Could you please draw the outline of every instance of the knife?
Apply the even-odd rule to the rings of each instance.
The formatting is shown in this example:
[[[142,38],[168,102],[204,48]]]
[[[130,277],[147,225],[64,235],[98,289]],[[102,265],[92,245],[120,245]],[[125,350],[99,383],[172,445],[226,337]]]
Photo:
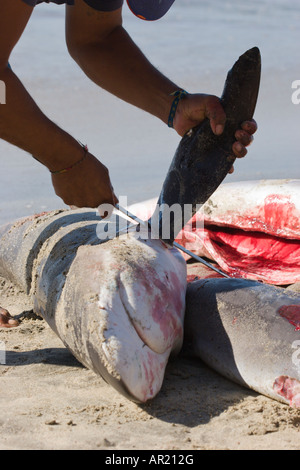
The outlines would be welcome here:
[[[231,277],[211,264],[195,254],[190,251],[178,243],[174,241],[173,246],[182,251],[197,261],[221,275],[226,278],[231,279]],[[127,209],[121,206],[119,205],[121,204],[116,204],[115,206],[117,210],[118,210],[132,220],[145,227],[148,228],[150,227],[150,222],[148,221],[144,221],[139,218],[135,215],[133,214]]]

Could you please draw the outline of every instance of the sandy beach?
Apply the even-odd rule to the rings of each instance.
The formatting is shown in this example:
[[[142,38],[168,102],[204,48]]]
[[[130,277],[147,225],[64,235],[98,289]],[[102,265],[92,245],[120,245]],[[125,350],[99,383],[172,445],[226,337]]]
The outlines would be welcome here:
[[[144,405],[138,405],[127,400],[92,372],[81,366],[44,321],[33,314],[29,299],[13,285],[1,278],[0,283],[0,296],[5,305],[20,321],[20,327],[0,331],[0,344],[5,346],[6,357],[5,364],[0,364],[0,377],[1,391],[0,400],[1,418],[0,449],[79,449],[83,450],[102,449],[109,451],[125,450],[187,450],[195,452],[199,450],[300,450],[300,411],[232,383],[205,366],[201,361],[180,356],[169,362],[161,392],[154,400]]]
[[[199,361],[181,355],[168,364],[162,389],[154,400],[144,405],[134,404],[123,397],[103,380],[77,362],[44,320],[34,315],[29,298],[7,280],[0,278],[0,305],[6,308],[20,320],[20,327],[0,330],[0,450],[30,449],[131,450],[246,450],[300,450],[300,411],[241,387],[222,377]],[[292,0],[288,9],[286,0],[254,0],[251,5],[239,0],[204,2],[197,0],[178,0],[164,19],[154,24],[146,24],[125,11],[125,26],[155,66],[189,92],[221,93],[227,71],[240,54],[256,45],[261,49],[263,64],[261,90],[256,114],[259,130],[247,158],[236,164],[235,173],[225,182],[269,178],[299,178],[299,107],[291,103],[291,83],[299,78],[299,30],[300,8],[297,0]],[[128,196],[128,204],[158,196],[169,165],[180,137],[153,117],[118,100],[96,86],[87,79],[68,55],[64,40],[64,7],[43,4],[37,8],[22,38],[11,58],[12,67],[47,116],[84,143],[88,143],[90,150],[109,168],[116,194]],[[0,140],[1,175],[0,224],[31,214],[65,207],[52,188],[48,171],[29,155]]]

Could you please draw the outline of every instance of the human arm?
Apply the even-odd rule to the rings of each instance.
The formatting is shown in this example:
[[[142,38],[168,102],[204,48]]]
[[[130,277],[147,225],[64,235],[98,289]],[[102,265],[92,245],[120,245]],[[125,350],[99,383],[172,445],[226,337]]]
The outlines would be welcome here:
[[[9,57],[14,47],[22,34],[31,15],[33,8],[18,0],[2,0],[0,22],[0,79],[5,83],[6,91],[6,104],[0,106],[0,137],[30,153],[42,163],[51,171],[59,170],[71,166],[76,162],[82,159],[84,150],[80,144],[70,135],[46,117],[31,97],[19,79],[8,66]],[[73,167],[70,171],[62,174],[52,174],[52,180],[56,193],[63,199],[66,204],[81,206],[96,207],[104,202],[114,204],[117,200],[113,192],[110,181],[108,171],[92,154],[88,154],[81,164]]]
[[[66,35],[69,52],[86,74],[98,85],[122,99],[152,114],[167,123],[172,102],[174,98],[171,93],[180,88],[156,69],[147,59],[127,33],[122,26],[122,16],[121,9],[111,12],[100,12],[88,7],[83,0],[77,0],[75,7],[67,7],[66,30]],[[218,98],[214,96],[201,94],[194,94],[182,99],[179,103],[174,120],[174,128],[181,135],[207,117],[210,119],[212,129],[215,133],[219,132],[218,125],[224,126],[226,116]],[[237,142],[232,146],[236,157],[240,157],[246,154],[246,147],[252,140],[252,135],[256,129],[256,122],[246,123],[236,134]]]
[[[198,94],[189,95],[180,100],[178,104],[177,111],[174,118],[174,127],[180,135],[184,135],[187,131],[198,124],[205,118],[209,118],[213,132],[218,135],[222,133],[223,131],[226,118],[225,114],[218,98],[212,95]],[[235,136],[236,140],[232,147],[234,155],[238,158],[244,157],[247,153],[247,147],[253,142],[253,135],[257,129],[256,121],[252,119],[253,120],[242,122],[241,128],[236,131]],[[233,173],[234,170],[233,165],[229,173]]]

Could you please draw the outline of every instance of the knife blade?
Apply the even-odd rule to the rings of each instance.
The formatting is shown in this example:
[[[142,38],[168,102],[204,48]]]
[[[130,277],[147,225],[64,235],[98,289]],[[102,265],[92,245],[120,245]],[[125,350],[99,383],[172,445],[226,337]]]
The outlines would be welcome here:
[[[226,278],[231,279],[231,277],[205,260],[184,247],[178,243],[174,241],[173,246],[187,254],[194,259],[209,268]],[[121,204],[116,204],[115,208],[132,220],[143,226],[147,228],[150,228],[151,226],[149,221],[144,221],[132,213],[126,208],[125,208],[119,205]]]

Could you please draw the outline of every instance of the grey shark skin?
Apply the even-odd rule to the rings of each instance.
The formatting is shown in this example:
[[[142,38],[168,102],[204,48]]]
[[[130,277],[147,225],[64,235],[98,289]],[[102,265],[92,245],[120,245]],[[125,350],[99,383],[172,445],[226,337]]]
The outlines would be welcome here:
[[[26,218],[0,228],[0,275],[13,282],[24,290],[31,297],[35,313],[41,315],[66,346],[81,363],[101,376],[119,392],[129,399],[139,403],[153,398],[160,390],[169,356],[178,353],[182,346],[186,283],[186,264],[180,253],[159,240],[139,239],[133,231],[115,238],[115,228],[113,223],[100,220],[95,210],[84,209],[72,211],[56,211]],[[105,240],[107,235],[111,235],[113,239]]]
[[[186,265],[184,259],[171,243],[165,244],[162,240],[145,238],[139,239],[131,233],[129,237],[122,236],[100,244],[97,231],[98,221],[94,211],[79,210],[75,211],[59,211],[24,219],[0,229],[0,275],[16,283],[32,296],[36,313],[41,314],[51,327],[80,362],[102,376],[122,394],[134,401],[143,402],[154,397],[160,390],[169,356],[177,352],[182,346],[186,285]],[[227,117],[227,123],[223,136],[217,137],[211,132],[209,123],[205,122],[182,139],[160,195],[159,204],[192,204],[194,209],[207,200],[225,177],[233,161],[231,147],[234,140],[234,134],[241,122],[252,117],[257,97],[260,73],[260,56],[258,48],[254,48],[243,55],[229,73],[222,98]],[[184,225],[181,217],[171,222],[171,236],[166,241],[171,242]]]
[[[185,353],[201,359],[208,365],[225,377],[241,385],[294,407],[300,407],[300,295],[282,288],[266,285],[259,282],[241,279],[206,279],[190,283],[187,288],[185,326]]]
[[[170,167],[157,203],[157,209],[151,218],[151,226],[155,225],[162,239],[170,243],[174,240],[181,229],[196,212],[196,207],[205,203],[225,178],[235,159],[232,150],[232,146],[235,140],[235,133],[243,121],[252,119],[255,109],[259,90],[261,71],[261,60],[259,48],[254,47],[243,54],[228,73],[221,99],[227,118],[223,135],[217,136],[213,133],[208,119],[190,131],[181,139]],[[171,222],[170,233],[169,226],[164,227],[164,207],[169,208],[175,204],[180,204],[183,220],[175,216]],[[192,206],[188,216],[184,218],[184,206],[188,204]],[[168,237],[164,236],[164,230],[171,234]],[[166,217],[167,222],[170,217]]]

